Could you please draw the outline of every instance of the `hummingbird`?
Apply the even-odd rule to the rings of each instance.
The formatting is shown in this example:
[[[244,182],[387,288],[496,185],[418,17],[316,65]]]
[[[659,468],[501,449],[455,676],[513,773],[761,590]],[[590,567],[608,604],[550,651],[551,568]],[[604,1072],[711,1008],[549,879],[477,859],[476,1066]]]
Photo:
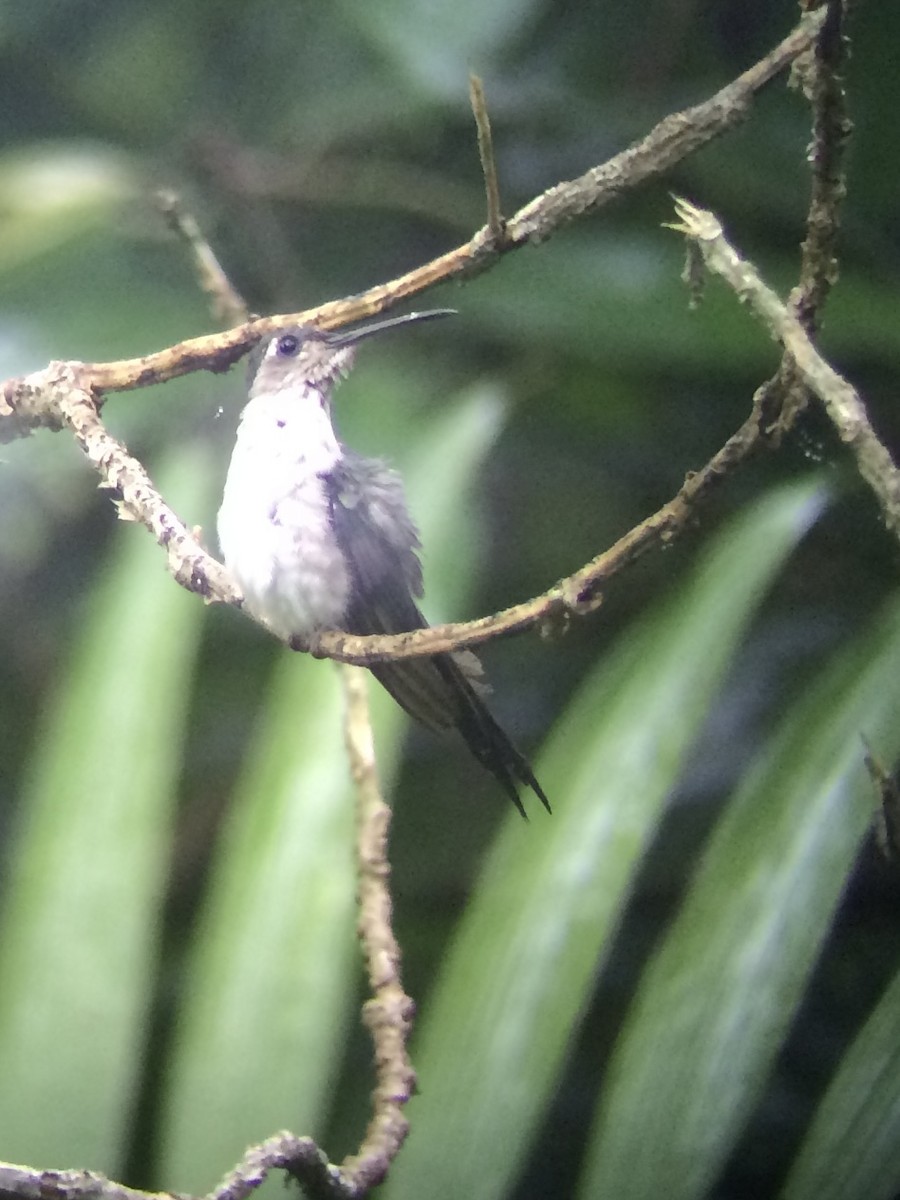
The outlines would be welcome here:
[[[449,316],[454,310],[428,310],[330,333],[308,325],[282,329],[267,342],[242,413],[218,517],[218,537],[225,565],[243,592],[243,607],[294,648],[308,648],[322,630],[339,630],[358,635],[393,634],[428,627],[417,601],[423,591],[419,533],[409,511],[400,475],[380,459],[363,457],[342,444],[335,432],[331,412],[334,389],[352,366],[359,341],[401,325]],[[369,670],[405,711],[435,731],[456,727],[476,759],[497,779],[524,817],[519,786],[529,786],[549,812],[550,805],[529,764],[487,708],[480,660],[469,650],[373,664]]]

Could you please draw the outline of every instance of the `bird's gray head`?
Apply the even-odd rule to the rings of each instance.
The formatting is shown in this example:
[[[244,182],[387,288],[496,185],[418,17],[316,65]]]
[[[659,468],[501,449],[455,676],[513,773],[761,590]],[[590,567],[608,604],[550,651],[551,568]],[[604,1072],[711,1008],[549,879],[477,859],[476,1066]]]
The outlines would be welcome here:
[[[251,396],[262,394],[271,395],[283,390],[292,390],[309,385],[327,392],[352,366],[354,352],[352,346],[335,346],[330,342],[328,334],[311,327],[292,327],[283,330],[269,341],[252,384]]]
[[[323,331],[311,326],[300,326],[284,329],[269,341],[251,387],[251,397],[311,385],[323,391],[329,390],[352,368],[356,343],[368,336],[400,325],[427,320],[454,314],[456,310],[441,309],[409,314],[349,330]]]

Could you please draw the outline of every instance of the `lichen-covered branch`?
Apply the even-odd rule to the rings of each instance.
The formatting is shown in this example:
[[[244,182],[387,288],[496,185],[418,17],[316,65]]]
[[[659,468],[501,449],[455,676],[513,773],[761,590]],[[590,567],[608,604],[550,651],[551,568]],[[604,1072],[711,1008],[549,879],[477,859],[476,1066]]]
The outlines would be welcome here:
[[[382,1181],[406,1138],[409,1127],[404,1111],[417,1081],[406,1049],[415,1005],[403,990],[400,972],[401,951],[392,929],[392,902],[389,888],[390,868],[388,848],[391,811],[380,792],[368,701],[368,679],[358,668],[344,666],[345,734],[357,799],[357,861],[359,865],[358,896],[359,909],[358,926],[372,997],[365,1005],[363,1019],[373,1038],[377,1083],[373,1093],[373,1113],[360,1150],[340,1166],[344,1183],[361,1196]]]
[[[763,320],[772,334],[790,354],[795,368],[806,387],[819,397],[840,438],[853,454],[860,474],[875,494],[888,527],[900,538],[900,473],[870,424],[864,404],[855,389],[823,359],[794,310],[764,283],[753,265],[743,259],[725,238],[720,223],[714,215],[680,198],[675,204],[679,223],[671,227],[684,233],[698,248],[708,269],[725,280],[742,300]]]
[[[841,210],[846,191],[843,164],[852,126],[847,113],[842,74],[848,48],[844,32],[846,9],[845,0],[828,0],[823,27],[813,46],[795,60],[791,79],[804,91],[812,108],[812,137],[807,159],[811,166],[811,192],[798,282],[788,300],[805,331],[814,336],[820,326],[823,307],[838,276],[837,246]],[[765,387],[761,399],[762,419],[778,439],[791,429],[810,398],[787,351],[773,377]]]
[[[161,497],[141,463],[130,455],[124,445],[109,433],[101,419],[83,367],[77,363],[59,362],[50,364],[40,375],[40,388],[60,427],[68,429],[101,479],[101,485],[113,493],[120,519],[138,521],[146,526],[166,552],[169,570],[179,584],[209,600],[240,604],[241,597],[224,568],[204,550],[194,535]]]

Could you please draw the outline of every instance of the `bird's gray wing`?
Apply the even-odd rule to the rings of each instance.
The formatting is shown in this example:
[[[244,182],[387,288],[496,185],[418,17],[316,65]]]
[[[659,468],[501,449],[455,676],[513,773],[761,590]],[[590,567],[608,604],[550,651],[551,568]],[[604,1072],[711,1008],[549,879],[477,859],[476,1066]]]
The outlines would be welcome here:
[[[401,633],[428,626],[416,602],[423,588],[418,532],[409,514],[401,478],[381,461],[363,458],[345,450],[343,460],[325,478],[335,536],[349,566],[353,591],[344,622],[348,632],[364,635]],[[524,816],[516,784],[523,783],[532,788],[549,811],[549,804],[528,763],[490,713],[481,696],[487,691],[478,658],[468,651],[375,664],[369,669],[406,712],[436,730],[457,727],[476,758],[497,777]]]
[[[345,451],[342,460],[326,477],[334,532],[349,567],[352,581],[351,597],[344,623],[349,633],[365,634],[393,634],[427,627],[414,597],[422,595],[423,585],[418,531],[410,517],[400,476],[384,463]],[[388,691],[410,714],[436,730],[459,723],[452,692],[433,658],[416,658],[401,662],[376,664],[370,669]]]

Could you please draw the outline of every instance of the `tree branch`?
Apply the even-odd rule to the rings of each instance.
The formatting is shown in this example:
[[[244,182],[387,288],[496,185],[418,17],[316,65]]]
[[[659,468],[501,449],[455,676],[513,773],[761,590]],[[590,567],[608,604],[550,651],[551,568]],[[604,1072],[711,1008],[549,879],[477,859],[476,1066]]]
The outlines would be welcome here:
[[[166,190],[157,193],[157,203],[168,225],[185,244],[191,253],[199,283],[202,289],[210,297],[212,314],[226,324],[238,324],[247,320],[250,314],[243,298],[234,287],[193,215],[184,209],[179,196],[173,191]]]
[[[475,73],[470,73],[470,102],[476,124],[478,148],[485,185],[487,209],[487,226],[495,244],[498,248],[505,239],[506,229],[501,209],[498,177],[494,153],[491,129],[482,80]]]
[[[409,1127],[403,1109],[411,1097],[417,1080],[406,1050],[414,1009],[413,1001],[404,993],[400,975],[401,951],[393,932],[388,846],[391,811],[380,792],[369,711],[367,678],[357,667],[343,667],[346,742],[357,796],[357,858],[359,866],[359,934],[365,955],[372,996],[362,1014],[374,1041],[377,1081],[373,1096],[373,1114],[360,1150],[341,1165],[341,1176],[355,1194],[362,1195],[382,1181],[406,1138]]]
[[[240,605],[241,596],[222,565],[209,555],[157,491],[142,464],[129,454],[125,446],[110,434],[100,419],[84,366],[77,363],[57,362],[49,365],[44,371],[29,377],[38,387],[60,428],[68,428],[91,464],[101,477],[101,485],[113,492],[120,519],[142,522],[167,552],[169,570],[179,584],[209,600]]]
[[[823,27],[813,47],[795,60],[791,76],[810,101],[813,115],[811,146],[807,156],[812,168],[812,184],[805,239],[802,246],[800,277],[788,300],[805,330],[813,336],[820,326],[821,312],[838,274],[836,249],[841,210],[846,191],[843,163],[852,125],[847,114],[841,72],[848,49],[844,31],[846,0],[828,0]],[[790,354],[786,353],[764,392],[761,416],[778,439],[791,429],[808,402],[808,392],[801,382]]]
[[[476,646],[500,636],[523,632],[537,625],[564,624],[570,615],[583,615],[595,611],[602,602],[602,587],[655,545],[667,544],[692,524],[695,509],[733,470],[756,452],[765,440],[756,404],[752,414],[702,469],[689,475],[675,498],[577,571],[537,597],[494,614],[465,623],[447,624],[395,635],[357,636],[334,630],[321,634],[311,652],[316,655],[365,666],[372,663],[451,651]]]
[[[0,1200],[46,1200],[49,1196],[57,1200],[159,1200],[168,1193],[151,1193],[132,1189],[111,1181],[99,1173],[81,1170],[40,1170],[18,1164],[0,1163]]]
[[[807,13],[785,39],[753,67],[703,103],[665,118],[644,139],[573,181],[558,184],[529,203],[506,223],[503,241],[498,245],[487,226],[462,246],[405,275],[352,297],[299,312],[258,318],[221,333],[205,335],[139,358],[84,365],[85,379],[100,400],[102,394],[157,384],[197,370],[225,372],[262,338],[287,325],[310,324],[329,329],[381,313],[401,301],[451,279],[477,274],[494,265],[500,256],[548,237],[567,222],[594,212],[635,187],[670,170],[677,163],[745,119],[758,92],[814,42],[825,21],[825,10]],[[38,375],[8,381],[0,390],[0,442],[14,440],[39,427],[59,428],[53,422],[53,412],[39,403]]]
[[[741,299],[751,307],[790,354],[793,365],[806,387],[820,398],[840,438],[855,457],[859,472],[875,494],[888,527],[900,538],[900,475],[888,452],[871,427],[865,407],[857,392],[820,355],[796,314],[763,282],[755,268],[738,254],[725,238],[719,221],[712,213],[702,210],[682,199],[676,199],[676,211],[681,223],[670,227],[685,234],[698,248],[707,267],[726,281]]]

